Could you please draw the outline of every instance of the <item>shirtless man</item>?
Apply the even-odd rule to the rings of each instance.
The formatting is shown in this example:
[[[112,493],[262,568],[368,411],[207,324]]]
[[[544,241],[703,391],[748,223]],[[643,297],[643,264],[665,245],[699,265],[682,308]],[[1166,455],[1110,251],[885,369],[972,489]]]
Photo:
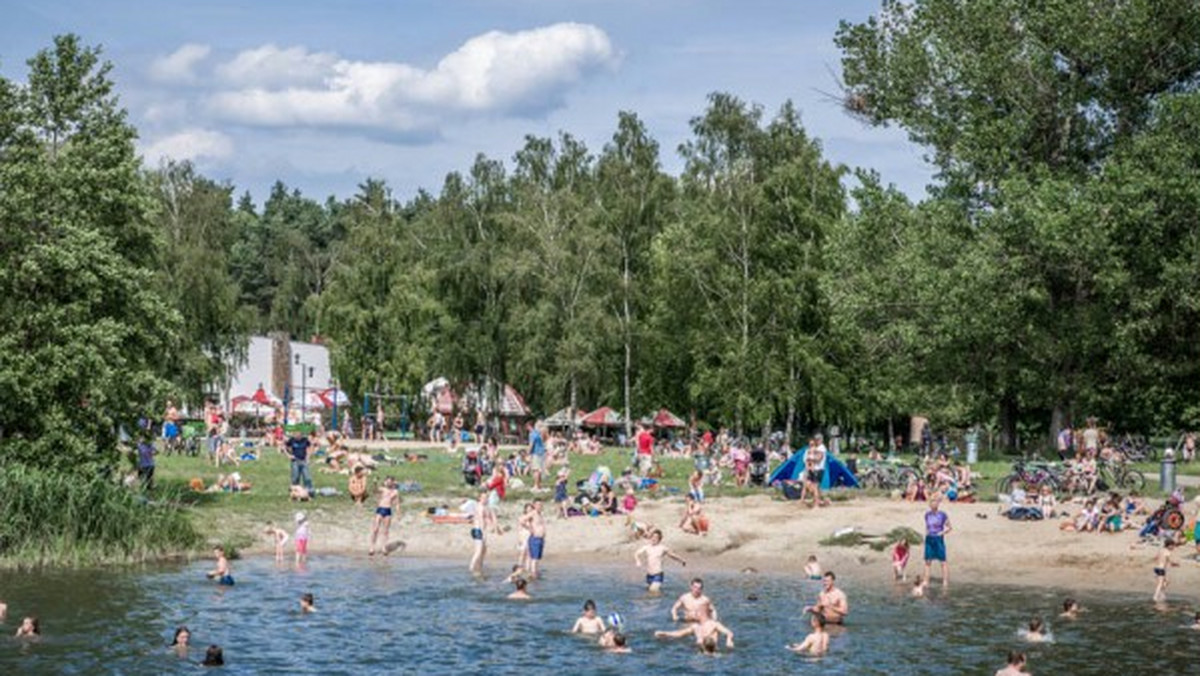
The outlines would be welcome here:
[[[823,615],[827,623],[842,624],[849,611],[848,600],[844,592],[835,586],[836,575],[830,570],[823,575],[823,589],[818,595],[816,605],[806,607],[803,612],[814,612]]]
[[[825,629],[826,621],[823,615],[819,613],[813,613],[811,617],[812,632],[799,644],[792,644],[786,647],[790,650],[800,653],[807,653],[814,656],[825,654],[828,650],[829,636]]]
[[[485,538],[485,530],[489,521],[490,508],[487,503],[487,491],[479,493],[477,502],[471,517],[471,537],[474,544],[474,551],[469,566],[470,572],[476,576],[482,576],[483,561],[487,550]]]
[[[539,576],[540,562],[543,557],[546,533],[546,523],[542,512],[543,508],[543,502],[539,499],[533,501],[533,509],[521,517],[520,524],[529,530],[530,535],[528,542],[528,570],[531,578],[536,580]]]
[[[599,618],[596,613],[596,606],[593,600],[588,599],[583,606],[583,614],[577,619],[571,633],[598,634],[604,633],[606,628],[603,619]]]
[[[708,615],[715,619],[717,615],[716,609],[711,600],[703,592],[703,582],[701,578],[695,578],[691,580],[689,591],[681,595],[672,607],[671,612],[672,621],[680,621],[678,610],[683,609],[683,620],[689,622],[699,622],[701,608],[705,610]]]
[[[518,577],[513,582],[515,590],[507,596],[507,599],[512,600],[533,600],[526,590],[527,582],[524,578]]]
[[[688,636],[694,636],[697,646],[707,653],[715,653],[718,641],[718,637],[723,634],[726,638],[726,647],[730,649],[734,648],[734,636],[731,630],[713,618],[708,603],[698,608],[696,622],[690,624],[685,628],[674,631],[655,631],[655,638],[678,638]]]
[[[1023,676],[1027,673],[1023,670],[1026,663],[1026,655],[1020,652],[1010,651],[1008,654],[1007,666],[995,672],[995,676]]]
[[[663,563],[665,558],[673,559],[686,567],[686,561],[677,555],[662,543],[662,531],[654,530],[650,536],[650,543],[643,546],[634,553],[635,564],[639,567],[643,566],[641,558],[645,557],[646,581],[650,593],[657,594],[661,592],[661,588],[664,581],[664,572]]]
[[[391,521],[393,516],[393,509],[397,509],[400,501],[394,478],[389,476],[379,490],[379,496],[370,539],[369,555],[374,555],[376,551],[376,542],[381,529],[383,534],[381,551],[386,555],[388,552],[387,547]]]

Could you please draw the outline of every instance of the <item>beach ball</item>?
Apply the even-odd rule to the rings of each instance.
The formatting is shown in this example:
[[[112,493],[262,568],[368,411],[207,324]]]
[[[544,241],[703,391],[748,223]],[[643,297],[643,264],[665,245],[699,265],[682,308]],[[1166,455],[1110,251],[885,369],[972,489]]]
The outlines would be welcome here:
[[[622,616],[618,613],[613,613],[607,616],[607,620],[610,625],[614,627],[620,628],[624,625],[624,621]]]

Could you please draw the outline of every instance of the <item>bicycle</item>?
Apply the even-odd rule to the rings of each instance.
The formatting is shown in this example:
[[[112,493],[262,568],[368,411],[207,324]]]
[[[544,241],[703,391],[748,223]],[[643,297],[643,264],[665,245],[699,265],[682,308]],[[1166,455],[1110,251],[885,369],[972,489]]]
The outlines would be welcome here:
[[[1023,460],[1013,462],[1012,472],[1008,475],[999,479],[996,485],[998,494],[1003,495],[1011,494],[1012,490],[1016,485],[1021,484],[1025,486],[1027,490],[1039,490],[1044,485],[1048,485],[1054,493],[1062,490],[1064,478],[1059,470],[1052,464]]]

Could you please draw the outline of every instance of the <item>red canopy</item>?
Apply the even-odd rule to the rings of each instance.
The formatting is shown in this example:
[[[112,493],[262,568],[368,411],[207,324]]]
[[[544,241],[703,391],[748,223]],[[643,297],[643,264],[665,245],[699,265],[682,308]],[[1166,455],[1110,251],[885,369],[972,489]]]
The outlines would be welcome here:
[[[282,403],[272,395],[268,393],[261,386],[251,395],[250,400],[258,404],[266,406],[277,407],[282,406]]]
[[[619,426],[624,424],[624,419],[616,411],[609,407],[602,407],[582,417],[581,425],[589,427],[612,427]]]
[[[661,408],[653,418],[653,426],[663,428],[682,428],[686,427],[686,423],[680,418],[665,408]]]

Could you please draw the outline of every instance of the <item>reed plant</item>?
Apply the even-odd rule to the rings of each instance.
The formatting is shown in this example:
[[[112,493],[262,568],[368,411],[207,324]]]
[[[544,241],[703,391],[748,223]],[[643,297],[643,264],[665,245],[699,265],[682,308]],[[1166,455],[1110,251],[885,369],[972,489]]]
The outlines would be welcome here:
[[[198,546],[201,540],[188,515],[178,505],[149,499],[139,491],[122,486],[103,477],[83,477],[16,465],[0,466],[0,566],[73,565],[147,561],[187,552]]]

